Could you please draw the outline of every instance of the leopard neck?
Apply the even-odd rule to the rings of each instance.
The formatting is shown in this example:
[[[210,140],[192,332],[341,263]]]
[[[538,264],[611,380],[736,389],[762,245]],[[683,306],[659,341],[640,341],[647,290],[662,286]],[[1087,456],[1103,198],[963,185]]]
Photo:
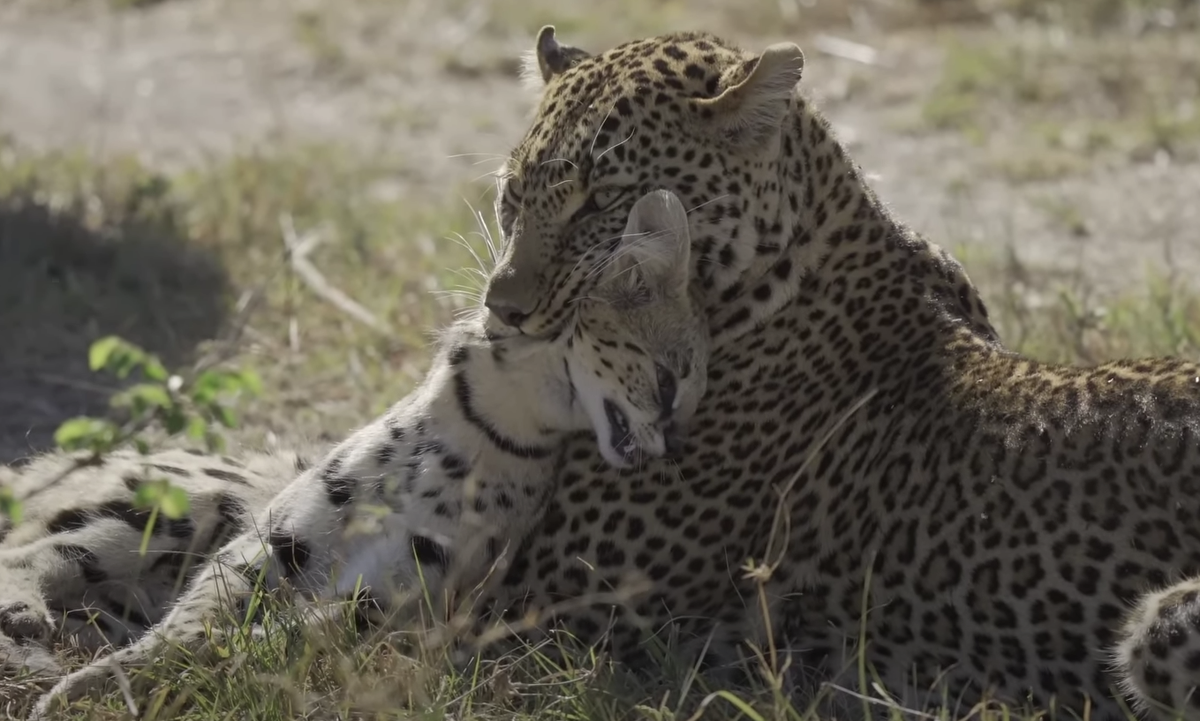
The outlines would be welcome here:
[[[996,335],[979,294],[958,262],[895,218],[868,184],[861,169],[834,134],[828,121],[797,91],[789,115],[774,146],[764,153],[762,180],[742,196],[760,207],[744,216],[741,226],[732,230],[736,243],[724,258],[699,258],[697,272],[704,278],[704,264],[718,269],[709,271],[702,300],[708,311],[715,345],[730,342],[768,320],[797,297],[808,283],[824,282],[869,262],[886,264],[889,257],[931,265],[958,293],[956,298],[933,298],[913,287],[922,304],[938,304],[939,315],[950,315],[950,335],[978,335],[994,341]],[[708,248],[720,247],[719,233],[729,235],[730,229],[720,222],[710,224]],[[705,218],[699,217],[695,226],[705,227]]]

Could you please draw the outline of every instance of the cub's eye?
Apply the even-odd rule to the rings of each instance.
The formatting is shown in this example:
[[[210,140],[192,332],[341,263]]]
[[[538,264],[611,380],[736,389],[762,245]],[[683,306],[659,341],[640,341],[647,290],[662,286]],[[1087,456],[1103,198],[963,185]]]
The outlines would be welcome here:
[[[660,364],[656,364],[656,369],[657,381],[661,406],[664,411],[674,410],[677,398],[677,382],[673,373]]]

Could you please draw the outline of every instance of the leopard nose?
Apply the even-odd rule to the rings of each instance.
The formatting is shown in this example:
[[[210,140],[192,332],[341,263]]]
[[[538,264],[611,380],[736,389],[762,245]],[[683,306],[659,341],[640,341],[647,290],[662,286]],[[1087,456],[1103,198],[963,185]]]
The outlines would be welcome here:
[[[513,328],[517,328],[528,318],[528,314],[514,306],[497,302],[486,302],[485,306],[505,325]]]

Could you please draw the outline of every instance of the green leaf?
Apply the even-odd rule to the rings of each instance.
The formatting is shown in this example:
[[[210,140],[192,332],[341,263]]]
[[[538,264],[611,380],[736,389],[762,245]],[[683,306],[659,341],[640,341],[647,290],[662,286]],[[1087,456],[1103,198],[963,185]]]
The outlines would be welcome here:
[[[136,508],[143,509],[152,507],[159,503],[164,493],[164,481],[142,481],[137,487],[134,492],[133,504]]]
[[[140,438],[135,438],[134,443],[137,450],[141,455],[145,455],[149,454],[151,449],[148,443],[144,440]]]
[[[207,424],[203,418],[196,416],[188,420],[186,434],[191,438],[198,441],[203,439],[207,430]]]
[[[56,431],[54,437],[56,444],[64,450],[75,450],[86,448],[101,450],[112,442],[116,435],[116,427],[109,421],[88,417],[76,417],[63,422]]]
[[[143,374],[149,380],[161,383],[165,383],[169,375],[165,367],[157,357],[149,356],[146,360],[143,366]]]
[[[221,389],[221,380],[218,372],[212,370],[208,370],[197,376],[193,381],[190,395],[195,403],[203,405],[213,402]]]
[[[7,516],[15,526],[21,522],[22,514],[22,505],[21,501],[15,498],[11,489],[3,487],[0,491],[0,514]]]
[[[137,355],[126,350],[128,349],[116,349],[110,357],[107,365],[107,369],[119,378],[123,379],[129,376],[132,371],[138,367],[140,361]]]
[[[123,342],[119,337],[113,336],[107,336],[96,341],[89,347],[89,368],[93,371],[98,371],[107,367],[109,360],[113,353],[121,346]]]
[[[260,376],[252,369],[243,369],[239,374],[241,382],[242,390],[253,396],[259,396],[262,392],[262,384]]]
[[[227,428],[235,428],[237,424],[237,419],[236,414],[230,407],[217,403],[213,403],[208,406],[208,413],[219,423]]]
[[[169,407],[165,413],[164,424],[169,435],[175,435],[183,431],[187,424],[187,419],[182,409],[177,406]]]
[[[161,408],[166,408],[172,405],[173,401],[165,387],[159,384],[149,383],[134,385],[126,392],[137,396],[144,400],[150,406]]]
[[[173,486],[168,483],[160,500],[162,513],[170,519],[179,519],[184,517],[188,514],[189,508],[189,499],[187,493],[181,488]]]
[[[221,394],[228,393],[245,393],[249,395],[260,395],[262,385],[259,376],[252,370],[235,370],[209,369],[195,378],[192,384],[191,397],[198,405],[205,405],[216,401]]]
[[[150,409],[169,408],[175,403],[163,385],[154,383],[142,383],[130,387],[114,395],[111,400],[111,404],[115,407],[129,407],[137,414],[143,414]]]
[[[158,363],[158,361],[140,348],[116,336],[108,336],[93,343],[89,349],[89,366],[93,371],[106,370],[124,379],[134,370],[148,363]]]

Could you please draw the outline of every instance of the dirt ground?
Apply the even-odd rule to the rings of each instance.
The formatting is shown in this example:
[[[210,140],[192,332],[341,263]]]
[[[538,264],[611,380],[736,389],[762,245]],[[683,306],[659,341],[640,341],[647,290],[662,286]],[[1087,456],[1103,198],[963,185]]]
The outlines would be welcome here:
[[[753,48],[793,39],[807,51],[804,86],[822,105],[894,211],[932,239],[957,251],[975,275],[984,276],[1011,252],[1040,272],[1079,276],[1100,297],[1144,288],[1147,270],[1170,272],[1193,286],[1200,266],[1200,107],[1200,43],[1194,26],[1183,24],[1194,3],[1131,3],[1127,13],[1105,26],[995,11],[966,0],[823,2],[819,0],[625,0],[540,2],[513,0],[175,0],[151,3],[67,0],[8,0],[0,10],[0,131],[31,153],[54,148],[85,148],[96,159],[129,152],[172,173],[223,156],[298,143],[325,143],[388,160],[389,174],[368,191],[432,205],[460,197],[465,186],[481,198],[489,186],[486,176],[523,131],[532,103],[517,79],[518,60],[542,23],[555,23],[562,41],[597,50],[631,37],[679,29],[711,29]],[[0,391],[0,403],[13,410],[16,396]]]
[[[337,9],[337,4],[232,0],[176,0],[138,11],[112,12],[85,5],[56,12],[16,6],[0,18],[0,129],[35,146],[85,145],[98,151],[131,150],[163,164],[186,163],[206,154],[231,152],[285,137],[359,143],[402,160],[397,192],[439,196],[486,173],[521,133],[531,104],[517,82],[516,64],[541,22],[555,19],[552,11],[496,25],[492,16],[506,8],[490,2],[476,2],[478,18],[450,2],[346,3],[359,8]],[[748,48],[793,38],[809,51],[804,84],[818,98],[899,215],[939,242],[990,245],[1010,242],[1032,264],[1082,269],[1104,289],[1139,281],[1143,264],[1165,266],[1167,252],[1179,267],[1200,268],[1200,204],[1193,202],[1200,187],[1200,164],[1153,157],[1048,180],[1016,183],[978,171],[988,153],[957,132],[904,132],[904,119],[917,118],[947,62],[938,40],[956,33],[969,42],[988,32],[964,27],[911,27],[896,31],[833,27],[839,38],[864,43],[872,65],[822,52],[821,27],[806,29],[801,16],[794,33],[733,32]],[[649,32],[698,27],[725,32],[727,9],[714,0],[701,6],[698,19],[641,28]],[[623,36],[585,26],[581,32],[559,31],[564,40],[599,49]],[[1085,238],[1066,233],[1050,207],[1068,206],[1088,223]],[[1179,102],[1197,102],[1192,89],[1179,80]]]

